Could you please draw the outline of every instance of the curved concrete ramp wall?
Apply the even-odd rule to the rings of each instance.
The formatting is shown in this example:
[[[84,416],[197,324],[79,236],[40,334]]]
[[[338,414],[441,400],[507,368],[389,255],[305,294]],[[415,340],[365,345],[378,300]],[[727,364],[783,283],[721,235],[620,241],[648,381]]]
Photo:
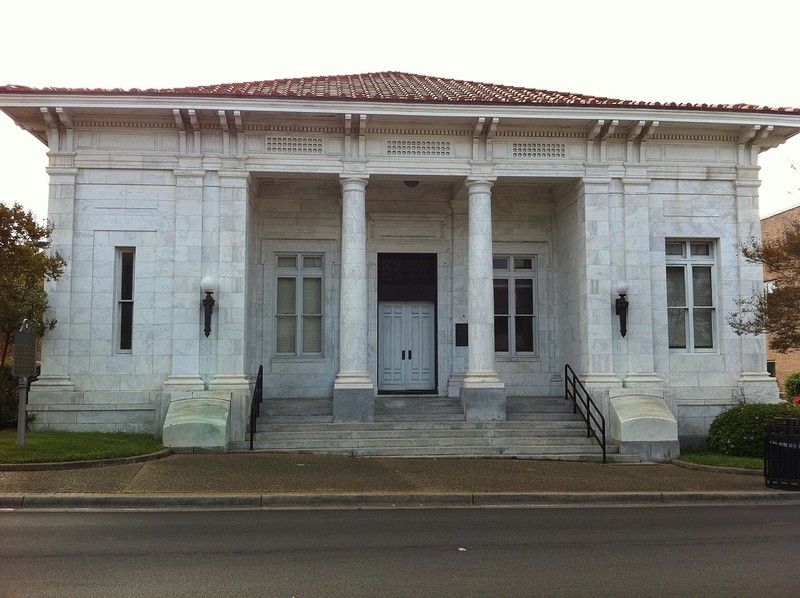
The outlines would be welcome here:
[[[636,453],[643,461],[668,461],[678,457],[680,453],[678,437],[677,422],[665,401],[660,397],[640,395],[628,395],[611,398],[609,407],[611,436],[619,444],[620,453]]]
[[[223,448],[227,447],[230,427],[230,400],[211,398],[187,398],[172,401],[169,406],[164,424],[162,442],[166,447],[177,448],[209,448],[216,447]]]

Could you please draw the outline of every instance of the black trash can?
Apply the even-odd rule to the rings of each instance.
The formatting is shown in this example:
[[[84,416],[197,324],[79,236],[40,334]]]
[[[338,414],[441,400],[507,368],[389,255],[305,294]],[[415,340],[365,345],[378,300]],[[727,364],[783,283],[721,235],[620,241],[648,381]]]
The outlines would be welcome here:
[[[792,490],[800,490],[800,420],[792,419],[777,419],[765,427],[764,466],[765,486],[781,489]]]

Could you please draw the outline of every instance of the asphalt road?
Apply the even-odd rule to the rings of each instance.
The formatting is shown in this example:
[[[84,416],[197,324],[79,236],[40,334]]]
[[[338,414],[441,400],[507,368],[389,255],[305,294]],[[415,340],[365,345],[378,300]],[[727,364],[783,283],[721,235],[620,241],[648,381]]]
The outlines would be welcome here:
[[[796,565],[800,544],[800,508],[796,506],[737,506],[726,507],[515,509],[126,512],[0,512],[0,596],[298,596],[766,596],[797,596],[800,591],[800,567]]]

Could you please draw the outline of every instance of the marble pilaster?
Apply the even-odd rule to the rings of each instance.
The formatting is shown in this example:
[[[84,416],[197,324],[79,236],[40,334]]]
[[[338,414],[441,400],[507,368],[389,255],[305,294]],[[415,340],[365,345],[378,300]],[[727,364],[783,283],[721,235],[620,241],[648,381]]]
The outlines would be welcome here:
[[[203,180],[205,173],[202,169],[200,157],[186,156],[179,160],[180,168],[175,171],[176,186],[175,191],[175,239],[172,320],[172,371],[162,387],[168,392],[204,390],[205,386],[199,372],[199,332],[201,325],[198,304],[201,299],[200,282],[202,275],[200,250],[202,227]]]
[[[585,270],[585,279],[581,281],[580,296],[580,307],[582,327],[581,378],[586,386],[620,387],[623,383],[613,370],[612,330],[619,334],[618,322],[611,321],[615,316],[611,300],[614,290],[611,284],[611,242],[610,227],[611,217],[609,199],[611,192],[611,179],[599,176],[584,179],[583,210],[583,227]]]
[[[628,299],[630,303],[627,322],[628,333],[624,339],[617,334],[617,345],[624,354],[626,366],[623,381],[625,387],[659,385],[664,381],[655,373],[654,360],[653,303],[650,256],[649,178],[642,176],[629,176],[622,180],[623,197],[623,212],[622,216],[624,253],[623,270],[616,278],[617,283],[626,282],[629,288]],[[645,170],[631,174],[647,174]]]
[[[65,156],[52,152],[50,156],[51,164],[47,169],[49,178],[48,218],[52,225],[51,248],[59,252],[66,260],[66,269],[58,280],[45,282],[49,307],[45,315],[46,319],[53,319],[58,322],[53,330],[48,330],[42,338],[41,358],[41,372],[38,378],[32,385],[32,396],[38,391],[74,391],[74,384],[69,375],[69,358],[71,331],[73,250],[74,238],[76,183],[78,169],[60,164],[65,161],[71,163],[74,155],[70,154]]]
[[[217,320],[216,339],[216,370],[213,378],[208,385],[208,390],[249,390],[250,386],[248,374],[245,370],[246,299],[247,239],[247,219],[249,184],[249,172],[244,169],[239,158],[232,157],[224,170],[219,171],[218,261],[216,267],[219,290],[216,299],[215,316]],[[213,264],[205,263],[205,268],[213,270]],[[214,222],[214,217],[210,216],[205,223]],[[209,237],[215,237],[213,229]]]
[[[743,335],[739,336],[741,361],[741,373],[738,384],[746,400],[776,402],[779,396],[779,391],[776,379],[770,376],[766,369],[766,337],[762,335]],[[758,212],[758,190],[760,183],[757,177],[757,169],[744,166],[739,166],[739,177],[735,182],[736,204],[737,239],[742,242],[749,238],[761,239],[760,219]],[[748,297],[763,290],[763,269],[761,264],[748,262],[741,253],[737,252],[739,279],[738,297]]]

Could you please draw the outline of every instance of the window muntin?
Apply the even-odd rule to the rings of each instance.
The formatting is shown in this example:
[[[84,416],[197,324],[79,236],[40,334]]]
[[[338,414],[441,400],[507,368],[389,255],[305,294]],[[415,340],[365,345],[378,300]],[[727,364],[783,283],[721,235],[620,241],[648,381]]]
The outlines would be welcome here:
[[[495,256],[493,260],[494,276],[495,352],[510,355],[536,355],[535,333],[535,261],[533,257]]]
[[[117,247],[116,252],[115,286],[116,304],[117,304],[115,322],[115,343],[116,351],[122,353],[128,353],[132,351],[134,299],[135,264],[135,248]]]
[[[276,256],[277,273],[276,278],[276,339],[275,350],[277,355],[296,356],[312,355],[317,356],[322,355],[323,329],[323,256],[318,254],[299,254],[289,255],[283,254]]]
[[[709,351],[715,349],[716,322],[715,289],[715,265],[714,244],[710,241],[685,241],[667,240],[665,244],[666,264],[668,332],[669,348],[694,352]]]

